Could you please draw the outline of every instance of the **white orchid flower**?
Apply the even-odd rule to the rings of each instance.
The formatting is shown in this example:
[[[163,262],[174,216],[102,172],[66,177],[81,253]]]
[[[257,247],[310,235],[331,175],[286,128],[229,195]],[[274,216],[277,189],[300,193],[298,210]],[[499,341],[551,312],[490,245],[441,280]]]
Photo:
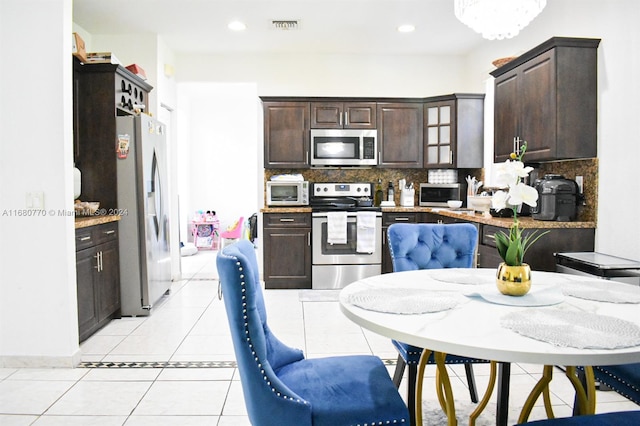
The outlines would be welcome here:
[[[492,195],[492,208],[497,211],[508,208],[507,203],[507,199],[509,198],[509,194],[505,191],[499,190]]]
[[[520,180],[522,178],[526,177],[533,168],[528,166],[527,167],[520,161],[507,160],[503,163],[496,165],[496,183],[502,187],[510,187],[516,185]]]
[[[538,193],[536,189],[521,182],[509,188],[509,196],[508,203],[514,206],[518,206],[524,203],[534,208],[537,205]]]

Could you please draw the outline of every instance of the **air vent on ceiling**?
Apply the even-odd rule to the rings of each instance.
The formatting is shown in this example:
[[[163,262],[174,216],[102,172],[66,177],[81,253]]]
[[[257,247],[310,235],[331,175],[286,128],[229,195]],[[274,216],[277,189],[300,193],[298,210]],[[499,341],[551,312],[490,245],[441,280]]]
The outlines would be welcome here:
[[[271,23],[271,28],[277,30],[281,30],[286,31],[291,30],[295,30],[299,29],[299,20],[272,20]]]

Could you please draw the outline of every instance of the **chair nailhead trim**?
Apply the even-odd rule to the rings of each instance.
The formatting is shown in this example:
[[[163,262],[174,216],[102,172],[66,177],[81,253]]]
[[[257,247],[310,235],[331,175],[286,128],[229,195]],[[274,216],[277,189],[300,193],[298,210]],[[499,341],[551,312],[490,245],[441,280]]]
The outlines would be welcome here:
[[[286,400],[294,401],[308,406],[308,401],[292,397],[282,393],[272,385],[266,374],[264,369],[262,368],[262,364],[254,349],[254,346],[251,339],[248,323],[247,309],[245,276],[243,273],[243,268],[241,263],[236,257],[236,264],[238,268],[241,286],[242,298],[243,316],[246,340],[256,363],[263,377],[263,381],[270,387],[272,392],[278,396]]]
[[[597,367],[593,367],[603,373],[634,390],[636,392],[640,392],[640,389],[632,383],[616,375],[609,372],[610,371],[605,371]],[[616,392],[620,394],[630,400],[637,403],[636,399],[622,389],[612,387],[614,386],[608,386]]]

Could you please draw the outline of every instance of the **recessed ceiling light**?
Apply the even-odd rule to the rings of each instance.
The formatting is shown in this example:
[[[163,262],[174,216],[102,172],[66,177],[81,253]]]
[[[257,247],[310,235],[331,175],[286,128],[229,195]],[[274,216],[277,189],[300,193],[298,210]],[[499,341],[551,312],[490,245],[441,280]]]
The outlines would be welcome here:
[[[398,32],[407,33],[415,31],[415,26],[410,24],[406,24],[398,26],[397,30]]]
[[[231,30],[236,31],[242,31],[246,29],[246,25],[242,22],[238,21],[233,21],[228,24],[228,28]]]

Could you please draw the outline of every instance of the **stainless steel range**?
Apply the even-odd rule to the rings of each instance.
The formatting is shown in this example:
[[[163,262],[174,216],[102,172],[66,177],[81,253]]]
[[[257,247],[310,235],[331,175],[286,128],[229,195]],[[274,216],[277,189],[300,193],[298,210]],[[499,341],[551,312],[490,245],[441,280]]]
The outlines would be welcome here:
[[[354,281],[381,273],[382,251],[382,214],[379,208],[373,207],[372,184],[368,183],[315,183],[312,187],[310,202],[312,209],[312,289],[340,289]]]

